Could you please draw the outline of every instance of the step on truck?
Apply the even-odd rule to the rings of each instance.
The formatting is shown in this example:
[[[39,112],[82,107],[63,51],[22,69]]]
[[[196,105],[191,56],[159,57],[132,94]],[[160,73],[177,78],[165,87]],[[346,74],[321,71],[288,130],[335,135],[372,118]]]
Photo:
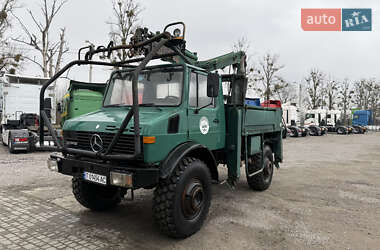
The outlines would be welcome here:
[[[102,108],[94,112],[67,120],[63,127],[63,142],[51,131],[57,141],[56,153],[52,153],[48,161],[48,169],[72,176],[72,189],[76,200],[86,208],[99,211],[109,210],[118,205],[127,192],[133,197],[133,191],[140,188],[154,189],[153,202],[153,210],[154,220],[162,232],[173,238],[185,238],[198,231],[207,217],[211,201],[211,183],[220,183],[218,169],[224,165],[228,168],[228,178],[225,183],[234,188],[239,179],[243,165],[249,187],[254,190],[262,191],[267,189],[271,183],[274,169],[282,162],[281,109],[249,106],[245,105],[245,95],[247,87],[246,66],[246,55],[242,52],[234,52],[204,61],[199,61],[196,54],[185,49],[185,25],[181,22],[167,25],[162,33],[152,33],[146,29],[137,29],[129,44],[117,46],[111,43],[107,46],[81,48],[80,52],[86,50],[85,56],[68,64],[45,84],[40,93],[41,115],[40,123],[53,130],[44,113],[43,98],[45,88],[73,65],[101,65],[119,68],[111,74],[105,93]],[[130,57],[126,61],[108,62],[93,59],[97,54],[109,56],[116,50],[121,50]],[[231,74],[219,74],[217,71],[230,66],[234,69]],[[222,84],[228,85],[230,90],[224,98],[222,90]],[[161,59],[164,63],[148,66],[149,61]]]

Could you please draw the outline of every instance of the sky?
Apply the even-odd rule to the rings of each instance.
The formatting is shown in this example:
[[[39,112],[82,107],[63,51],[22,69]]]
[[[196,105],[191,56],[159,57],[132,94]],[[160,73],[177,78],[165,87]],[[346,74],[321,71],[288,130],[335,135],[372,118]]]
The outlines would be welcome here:
[[[140,3],[144,9],[141,14],[141,24],[153,31],[162,31],[163,27],[170,22],[181,21],[186,22],[186,33],[187,49],[198,52],[198,56],[202,60],[218,56],[230,52],[234,43],[243,36],[250,42],[250,52],[253,63],[257,63],[265,52],[278,54],[280,63],[285,66],[279,73],[285,79],[289,82],[302,82],[307,73],[313,68],[317,68],[321,70],[327,75],[340,80],[347,78],[354,80],[373,77],[380,79],[379,62],[380,33],[378,29],[380,22],[380,2],[365,0],[328,0],[322,1],[306,0],[258,0],[254,1],[244,0],[211,0],[203,1],[195,0],[189,1],[181,0],[177,1],[161,0],[141,0]],[[107,45],[109,41],[108,33],[110,26],[106,23],[112,19],[112,11],[111,0],[69,0],[53,23],[54,27],[51,37],[58,37],[59,28],[65,27],[70,50],[70,53],[66,56],[64,64],[76,58],[77,51],[88,40],[97,45]],[[334,32],[322,31],[306,32],[301,29],[301,8],[372,8],[372,32]],[[38,11],[39,0],[21,0],[21,7],[16,12],[26,24],[31,24],[31,19],[26,10]],[[83,66],[70,71],[69,77],[78,80],[88,80],[88,66]],[[94,70],[93,80],[103,81],[108,78],[109,72],[102,69]],[[24,74],[36,76],[41,74],[38,68],[27,63],[24,67]],[[15,23],[12,33],[22,35],[20,28]],[[30,50],[26,52],[33,54]]]

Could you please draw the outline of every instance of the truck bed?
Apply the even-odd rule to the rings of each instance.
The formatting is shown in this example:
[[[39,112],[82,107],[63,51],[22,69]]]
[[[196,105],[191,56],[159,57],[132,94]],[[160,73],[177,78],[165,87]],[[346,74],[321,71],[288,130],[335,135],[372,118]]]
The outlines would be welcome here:
[[[254,106],[242,106],[243,112],[243,116],[242,131],[243,135],[251,135],[281,131],[281,127],[282,115],[281,109],[277,108],[270,108]]]

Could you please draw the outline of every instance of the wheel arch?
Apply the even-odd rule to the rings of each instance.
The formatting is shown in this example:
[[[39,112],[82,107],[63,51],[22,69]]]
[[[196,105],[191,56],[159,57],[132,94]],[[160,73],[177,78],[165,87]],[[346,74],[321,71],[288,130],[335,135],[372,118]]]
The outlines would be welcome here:
[[[191,141],[192,142],[187,142],[180,145],[170,152],[166,159],[161,163],[160,168],[160,178],[166,179],[172,172],[180,161],[185,157],[194,157],[201,160],[205,162],[210,172],[212,179],[218,181],[218,177],[217,164],[215,159],[212,153],[209,149],[202,145]]]

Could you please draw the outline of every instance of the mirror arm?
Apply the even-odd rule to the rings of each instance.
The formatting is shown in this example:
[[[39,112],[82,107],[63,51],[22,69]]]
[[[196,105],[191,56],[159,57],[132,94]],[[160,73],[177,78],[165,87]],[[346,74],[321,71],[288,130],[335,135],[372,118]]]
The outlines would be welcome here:
[[[201,110],[207,107],[212,105],[213,103],[213,99],[210,103],[202,107],[198,108],[197,107],[194,111],[195,114],[198,114],[200,110]]]

